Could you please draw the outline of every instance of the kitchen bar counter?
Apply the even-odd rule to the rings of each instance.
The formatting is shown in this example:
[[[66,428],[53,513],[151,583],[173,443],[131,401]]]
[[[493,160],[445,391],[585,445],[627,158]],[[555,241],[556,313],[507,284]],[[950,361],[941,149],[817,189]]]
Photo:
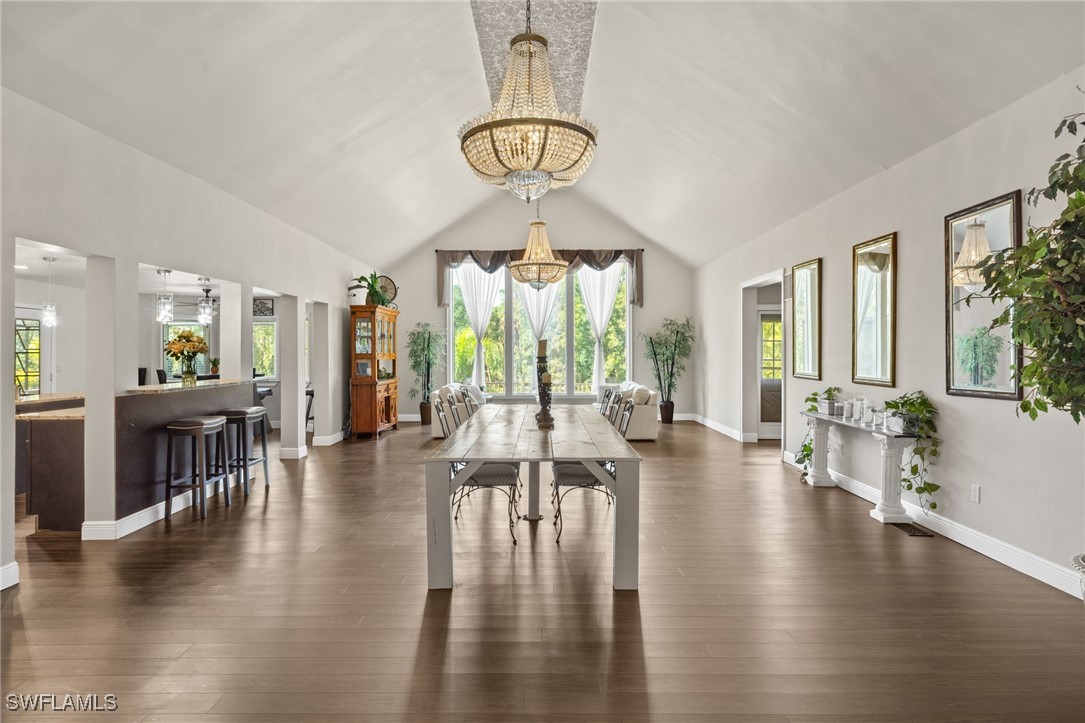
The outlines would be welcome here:
[[[84,397],[83,393],[66,392],[64,393],[50,393],[24,396],[16,398],[16,414],[62,409],[79,408],[84,406]]]
[[[16,447],[15,452],[16,494],[26,493],[26,514],[38,515],[38,529],[60,531],[80,531],[84,517],[84,409],[79,407],[19,413],[16,417]]]
[[[159,394],[177,392],[189,392],[218,387],[233,387],[245,385],[251,386],[254,382],[253,380],[221,379],[209,380],[198,381],[195,387],[183,387],[181,382],[176,382],[164,384],[145,385],[127,390],[126,395],[136,395]]]
[[[66,408],[41,411],[21,412],[16,414],[15,419],[19,421],[42,420],[83,420],[85,417],[85,410],[82,406],[77,408]]]

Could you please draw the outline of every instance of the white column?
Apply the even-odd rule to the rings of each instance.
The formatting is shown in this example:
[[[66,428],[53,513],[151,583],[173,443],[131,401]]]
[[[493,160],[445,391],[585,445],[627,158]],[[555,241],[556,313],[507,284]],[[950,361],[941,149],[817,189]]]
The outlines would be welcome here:
[[[315,395],[313,405],[314,426],[313,439],[313,446],[328,446],[341,440],[341,421],[334,418],[332,401],[331,340],[339,331],[332,327],[330,310],[328,303],[314,302],[310,322],[310,354],[311,382]]]
[[[220,374],[223,379],[252,379],[252,285],[244,283],[224,282],[220,289],[219,320],[219,347],[214,354],[220,358]]]
[[[914,440],[908,437],[900,438],[878,433],[872,435],[878,440],[881,448],[881,476],[880,480],[881,498],[877,505],[870,513],[873,518],[885,523],[908,522],[912,521],[901,503],[901,468],[903,452]]]
[[[428,585],[429,589],[448,589],[453,587],[453,569],[451,507],[451,487],[448,462],[427,462],[426,466],[427,534],[427,551]]]
[[[835,482],[828,472],[828,451],[829,425],[827,421],[807,416],[807,421],[810,431],[813,447],[813,451],[806,480],[810,486],[830,487],[835,486]]]
[[[285,295],[276,301],[279,309],[278,368],[281,395],[281,436],[280,459],[299,459],[307,456],[305,429],[304,372],[304,336],[305,302],[297,297]]]
[[[116,539],[116,484],[115,399],[118,394],[136,386],[138,381],[138,263],[102,257],[89,257],[86,270],[85,431],[85,496],[82,538],[87,540]]]
[[[14,237],[5,232],[0,242],[0,308],[3,312],[0,316],[0,392],[0,590],[19,583],[19,567],[15,559],[14,527],[15,475],[15,429],[14,410],[15,406],[14,367],[14,264],[15,254]]]

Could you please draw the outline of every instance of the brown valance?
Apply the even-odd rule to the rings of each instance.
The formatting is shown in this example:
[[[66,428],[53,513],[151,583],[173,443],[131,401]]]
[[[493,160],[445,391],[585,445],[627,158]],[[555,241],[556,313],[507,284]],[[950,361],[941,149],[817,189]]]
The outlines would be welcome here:
[[[570,271],[574,271],[582,265],[597,270],[602,270],[623,259],[630,264],[630,278],[629,283],[630,303],[643,308],[643,249],[603,249],[597,250],[553,249],[554,256],[568,262]],[[492,273],[523,257],[524,248],[508,250],[436,250],[437,291],[438,307],[448,307],[451,301],[450,269],[457,267],[469,258],[487,273]]]

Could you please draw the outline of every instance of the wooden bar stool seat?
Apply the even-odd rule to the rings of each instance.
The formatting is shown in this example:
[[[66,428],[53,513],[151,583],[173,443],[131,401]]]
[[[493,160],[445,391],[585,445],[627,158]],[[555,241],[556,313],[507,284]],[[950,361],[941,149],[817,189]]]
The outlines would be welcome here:
[[[225,434],[226,417],[219,415],[191,417],[172,421],[166,425],[167,441],[165,517],[169,521],[172,511],[172,498],[176,489],[191,489],[198,496],[201,518],[206,519],[206,485],[217,482],[221,484],[226,505],[231,505]],[[174,478],[174,437],[192,440],[190,455],[191,463],[191,474]],[[208,465],[212,443],[214,447],[214,466]]]
[[[233,440],[234,447],[227,457],[228,471],[237,471],[242,482],[244,495],[248,497],[250,490],[250,469],[253,464],[263,462],[265,486],[270,486],[268,453],[267,446],[267,416],[265,406],[252,406],[223,410],[218,413],[225,418],[227,424],[233,428]],[[250,425],[258,425],[261,443],[261,454],[257,457],[251,450],[251,438]]]

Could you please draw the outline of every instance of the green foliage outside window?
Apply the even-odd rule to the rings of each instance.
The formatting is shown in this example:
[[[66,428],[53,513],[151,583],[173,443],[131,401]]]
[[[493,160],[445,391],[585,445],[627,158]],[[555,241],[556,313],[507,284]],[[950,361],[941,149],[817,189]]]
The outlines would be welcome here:
[[[268,377],[277,377],[277,323],[273,321],[258,321],[253,323],[253,366],[257,375]]]

